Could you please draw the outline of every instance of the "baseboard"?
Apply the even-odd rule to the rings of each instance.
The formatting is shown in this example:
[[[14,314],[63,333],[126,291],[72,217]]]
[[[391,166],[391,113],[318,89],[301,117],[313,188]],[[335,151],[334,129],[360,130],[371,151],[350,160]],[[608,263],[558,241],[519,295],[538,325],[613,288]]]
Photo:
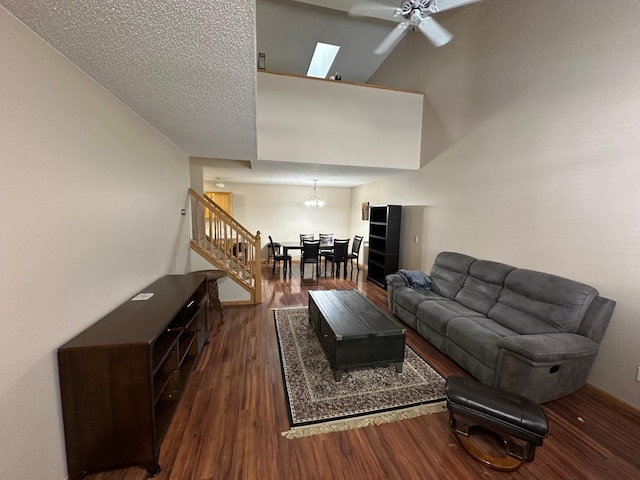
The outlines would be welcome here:
[[[237,301],[229,301],[221,302],[221,303],[223,307],[234,306],[240,306],[253,305],[255,304],[250,301],[252,300],[241,300]]]
[[[594,394],[602,398],[606,401],[615,405],[615,407],[625,410],[629,412],[634,415],[640,416],[640,409],[634,406],[606,391],[590,383],[586,383],[584,387],[591,389]]]

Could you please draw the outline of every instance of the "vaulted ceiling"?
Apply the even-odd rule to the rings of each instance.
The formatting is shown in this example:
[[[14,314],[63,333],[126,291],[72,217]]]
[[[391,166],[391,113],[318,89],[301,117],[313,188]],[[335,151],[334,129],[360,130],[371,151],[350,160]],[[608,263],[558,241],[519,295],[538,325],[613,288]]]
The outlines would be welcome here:
[[[340,72],[344,81],[366,82],[385,58],[371,52],[394,25],[380,20],[348,17],[347,11],[356,0],[238,0],[234,2],[215,0],[150,1],[144,0],[41,0],[36,3],[23,0],[0,0],[2,5],[54,47],[192,157],[245,161],[255,168],[229,168],[229,161],[217,168],[205,167],[205,178],[223,177],[228,181],[241,181],[275,183],[307,183],[314,175],[314,165],[280,165],[276,162],[262,162],[257,158],[256,135],[256,52],[265,52],[267,69],[304,75],[317,40],[337,44],[342,47],[333,69]],[[333,171],[325,167],[323,171],[330,177],[325,184],[358,185],[394,172],[386,169],[338,168]],[[378,1],[377,3],[396,6],[398,1]]]

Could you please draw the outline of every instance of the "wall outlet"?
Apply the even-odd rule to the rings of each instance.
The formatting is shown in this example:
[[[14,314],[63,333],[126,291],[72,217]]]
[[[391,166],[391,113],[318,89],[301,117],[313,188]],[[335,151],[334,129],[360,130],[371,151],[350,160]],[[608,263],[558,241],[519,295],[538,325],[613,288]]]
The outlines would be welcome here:
[[[419,241],[419,236],[415,236],[415,240],[414,238],[415,243],[418,243]]]

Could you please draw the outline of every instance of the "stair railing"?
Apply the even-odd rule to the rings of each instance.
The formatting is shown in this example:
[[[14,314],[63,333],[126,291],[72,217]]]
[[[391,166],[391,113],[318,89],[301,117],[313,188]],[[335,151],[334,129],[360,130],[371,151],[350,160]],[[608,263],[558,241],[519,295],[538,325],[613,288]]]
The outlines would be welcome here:
[[[190,187],[189,192],[191,199],[192,229],[191,247],[216,267],[227,272],[228,276],[250,293],[251,297],[251,303],[261,303],[261,246],[260,231],[255,236],[212,200],[199,194]]]

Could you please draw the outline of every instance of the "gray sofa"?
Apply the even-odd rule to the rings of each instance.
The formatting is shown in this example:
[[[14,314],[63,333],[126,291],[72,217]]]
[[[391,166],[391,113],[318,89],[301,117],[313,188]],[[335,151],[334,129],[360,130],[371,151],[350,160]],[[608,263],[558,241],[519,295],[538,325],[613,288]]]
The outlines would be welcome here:
[[[414,289],[402,274],[387,275],[389,309],[396,316],[464,368],[480,382],[522,395],[542,404],[566,395],[584,385],[615,306],[615,301],[601,297],[593,287],[551,274],[517,268],[505,264],[477,259],[460,253],[442,252],[437,257],[430,273],[432,290]]]

